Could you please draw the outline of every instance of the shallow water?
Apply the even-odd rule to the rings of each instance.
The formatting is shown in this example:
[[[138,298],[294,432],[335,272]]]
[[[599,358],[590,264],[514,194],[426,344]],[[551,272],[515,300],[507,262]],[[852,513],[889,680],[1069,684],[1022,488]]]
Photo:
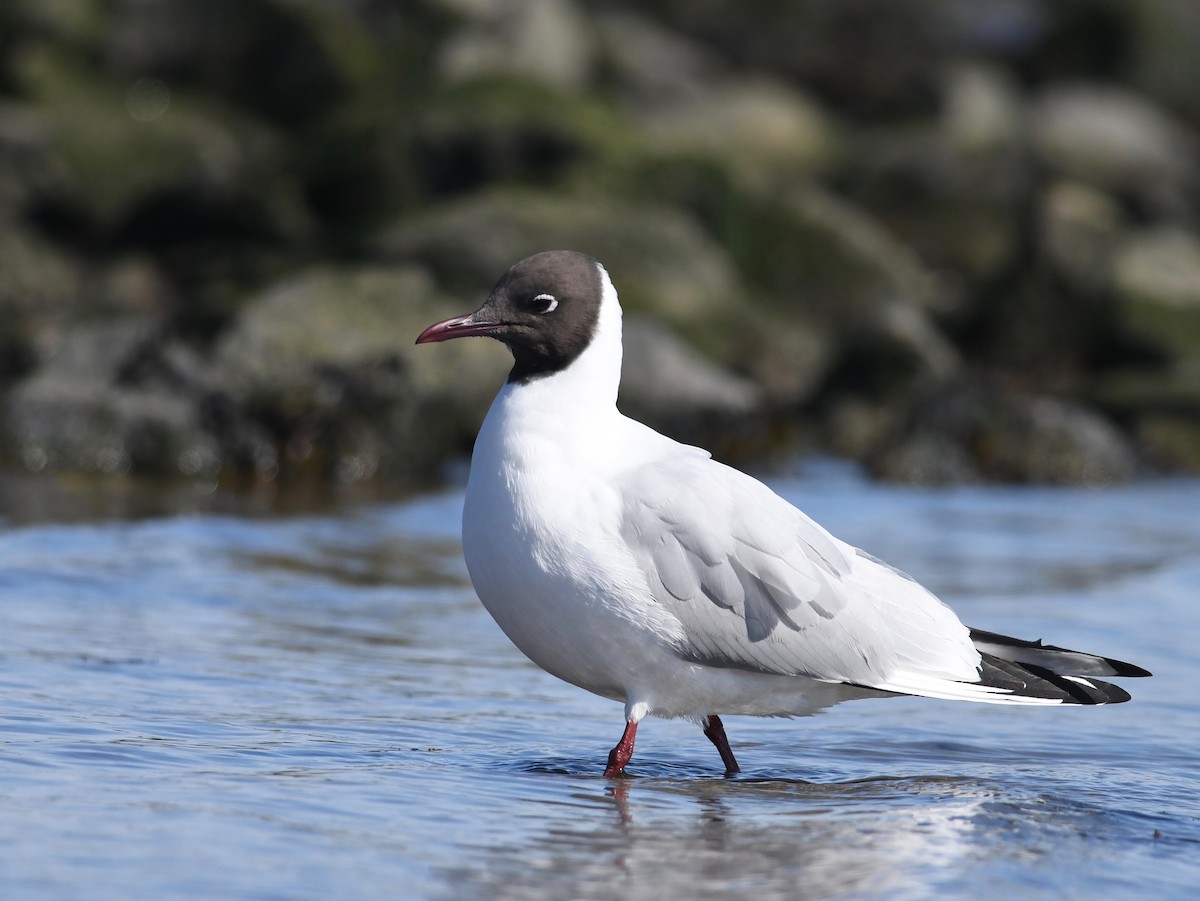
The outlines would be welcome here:
[[[598,774],[622,727],[621,707],[543,675],[511,647],[474,599],[457,544],[460,494],[288,516],[193,514],[77,522],[60,500],[43,510],[58,523],[7,510],[0,537],[0,898],[661,898],[1192,897],[1200,881],[1200,661],[1200,481],[1163,481],[1104,491],[993,488],[914,491],[871,485],[840,465],[814,464],[772,483],[836,533],[912,573],[946,598],[971,625],[1118,656],[1151,668],[1156,678],[1124,681],[1135,701],[1111,708],[1025,709],[908,699],[862,701],[796,721],[726,719],[744,774],[725,781],[715,751],[692,724],[651,720],[643,725],[628,780],[606,780]]]

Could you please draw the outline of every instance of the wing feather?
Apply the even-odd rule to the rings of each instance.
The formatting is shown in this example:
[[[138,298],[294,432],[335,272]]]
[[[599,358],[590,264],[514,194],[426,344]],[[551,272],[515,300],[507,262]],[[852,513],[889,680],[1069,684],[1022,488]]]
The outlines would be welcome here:
[[[744,589],[733,564],[727,558],[706,567],[701,577],[701,588],[706,597],[718,606],[728,609],[740,609],[744,602]]]
[[[624,501],[622,530],[636,554],[652,596],[680,621],[684,637],[678,651],[701,664],[851,683],[888,690],[939,685],[944,681],[977,681],[981,659],[965,628],[945,605],[911,579],[844,544],[754,478],[710,460],[689,458],[632,470],[619,485]],[[671,484],[662,484],[665,471]]]
[[[659,580],[670,595],[679,600],[688,601],[700,594],[701,584],[700,574],[672,530],[662,532],[652,556]]]

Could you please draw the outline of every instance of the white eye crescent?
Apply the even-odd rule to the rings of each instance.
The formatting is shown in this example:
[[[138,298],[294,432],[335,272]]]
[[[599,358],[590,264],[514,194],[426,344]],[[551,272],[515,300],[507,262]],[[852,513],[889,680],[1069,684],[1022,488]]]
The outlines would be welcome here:
[[[544,313],[549,313],[555,310],[558,305],[558,300],[553,295],[544,293],[537,295],[534,299],[534,303],[544,304],[544,308],[539,312]]]

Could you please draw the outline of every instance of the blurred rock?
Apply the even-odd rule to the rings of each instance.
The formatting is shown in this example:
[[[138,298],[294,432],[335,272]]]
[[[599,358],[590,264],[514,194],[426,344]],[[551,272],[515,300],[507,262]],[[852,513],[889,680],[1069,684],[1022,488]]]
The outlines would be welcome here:
[[[963,382],[933,394],[920,405],[905,427],[872,456],[868,464],[876,475],[892,480],[920,484],[941,484],[965,481],[991,481],[1096,485],[1127,481],[1135,472],[1135,456],[1127,440],[1105,419],[1075,404],[1055,398],[1017,394],[990,383]]]
[[[224,390],[248,419],[265,424],[276,445],[279,471],[297,471],[352,482],[378,474],[398,478],[427,478],[441,470],[443,454],[466,449],[511,361],[495,342],[459,341],[433,353],[413,345],[423,327],[461,311],[437,293],[428,275],[416,268],[316,268],[284,280],[250,302],[217,346],[213,367]]]
[[[734,350],[730,356],[718,355],[718,359],[749,377],[762,388],[767,409],[794,411],[812,402],[824,388],[831,370],[844,350],[833,327],[800,309],[787,312],[777,311],[754,304],[739,314],[741,318],[728,330]]]
[[[1122,0],[1121,6],[1128,12],[1136,39],[1132,55],[1132,81],[1149,95],[1188,115],[1193,122],[1200,121],[1200,55],[1195,50],[1200,44],[1200,6],[1189,0]]]
[[[965,280],[956,290],[940,293],[938,313],[951,320],[970,317],[978,300],[977,286],[996,279],[1018,260],[1027,223],[1025,205],[1037,177],[1028,145],[1025,105],[1011,76],[989,65],[961,62],[948,68],[939,85],[940,110],[928,123],[906,121],[901,124],[860,128],[845,139],[849,152],[842,177],[848,197],[881,220],[884,225],[931,266]]]
[[[625,319],[623,331],[624,345],[620,402],[625,412],[668,432],[678,440],[707,445],[719,438],[721,429],[746,418],[760,407],[764,393],[753,382],[736,376],[705,359],[659,321],[645,316],[632,316]]]
[[[440,49],[438,66],[442,77],[450,82],[500,76],[518,76],[541,81],[558,89],[577,90],[584,86],[592,71],[596,51],[590,25],[578,6],[568,0],[507,0],[503,2],[479,6],[474,19],[446,41]]]
[[[332,14],[343,5],[310,2],[282,3],[267,0],[111,0],[96,41],[109,70],[131,84],[150,76],[164,84],[198,89],[226,97],[270,121],[292,124],[307,123],[321,116],[343,95],[346,81],[339,69],[340,59],[326,47],[326,42],[347,29],[334,27],[319,12],[323,5]],[[370,47],[359,45],[358,54],[368,53]],[[269,63],[264,64],[264,49],[269,48]]]
[[[1114,265],[1116,290],[1120,321],[1135,338],[1160,353],[1200,360],[1200,239],[1195,234],[1177,229],[1161,228],[1131,234],[1118,249]]]
[[[1200,142],[1194,133],[1146,97],[1124,89],[1085,83],[1055,85],[1044,92],[1034,106],[1032,116],[1033,142],[1044,160],[1061,173],[1101,188],[1129,192],[1163,215],[1181,213],[1186,207],[1186,198],[1200,185]]]
[[[648,114],[681,103],[693,103],[701,100],[710,85],[726,75],[726,69],[709,49],[640,15],[623,10],[598,12],[597,17],[604,67],[625,101],[634,111]]]
[[[35,99],[50,140],[47,150],[61,179],[58,196],[45,199],[72,212],[103,233],[141,229],[143,238],[164,239],[152,233],[166,224],[174,230],[203,228],[301,238],[311,227],[302,199],[283,176],[286,151],[279,135],[229,109],[214,108],[158,82],[154,101],[143,99],[138,91],[148,87],[138,82],[128,85],[95,77],[70,58],[45,50],[30,48],[19,58],[18,67],[22,88]],[[191,222],[182,213],[190,206]]]
[[[959,153],[975,155],[1013,152],[1024,140],[1024,108],[1017,86],[1012,78],[996,67],[974,64],[965,64],[953,67],[946,79],[940,125],[950,147]]]
[[[1166,419],[1189,418],[1200,420],[1200,358],[1173,360],[1167,364],[1130,366],[1112,370],[1095,379],[1091,387],[1090,400],[1115,417],[1126,422],[1159,417]]]
[[[133,472],[212,477],[221,468],[221,450],[203,425],[199,412],[190,399],[171,392],[122,383],[123,369],[160,339],[156,327],[144,321],[126,319],[103,325],[75,325],[58,343],[57,352],[10,392],[4,404],[0,437],[7,459],[32,471],[52,470],[112,474]]]
[[[1122,422],[1129,423],[1147,459],[1159,470],[1200,472],[1200,356],[1188,359],[1177,359],[1157,365],[1128,366],[1105,373],[1092,383],[1090,400]]]
[[[1145,453],[1160,471],[1191,473],[1200,472],[1200,405],[1188,415],[1153,414],[1142,417],[1137,424],[1136,436]],[[1200,372],[1193,375],[1200,381]]]
[[[1019,149],[1004,154],[963,154],[952,149],[941,132],[933,130],[867,138],[870,158],[858,160],[848,180],[848,197],[871,214],[899,240],[914,250],[926,264],[945,274],[944,285],[960,279],[959,287],[939,293],[935,309],[950,319],[971,315],[979,301],[978,287],[994,281],[1019,262],[1028,214],[1024,208],[1033,180],[1027,153]]]
[[[967,372],[1091,403],[1135,437],[1151,466],[1195,466],[1200,264],[1200,15],[1187,0],[921,0],[813,0],[803,3],[649,0],[636,6],[561,0],[349,0],[21,0],[0,7],[0,452],[19,465],[138,472],[305,474],[321,479],[424,478],[469,441],[508,359],[494,342],[456,342],[437,352],[412,350],[414,334],[437,317],[474,308],[506,267],[527,254],[560,246],[587,251],[608,265],[629,315],[630,404],[683,437],[714,431],[767,449],[776,434],[802,432],[859,459],[888,443],[887,466],[936,478],[1094,479],[1122,470],[1103,430],[1070,404],[977,385]],[[1001,440],[1004,429],[1039,451],[1027,458]],[[947,428],[909,427],[938,408]]]
[[[490,185],[512,183],[551,185],[584,164],[611,156],[631,140],[629,125],[593,99],[571,97],[546,86],[519,80],[491,79],[455,85],[430,96],[421,113],[411,120],[414,163],[425,195],[431,199],[447,195],[458,195]]]
[[[77,311],[78,301],[84,285],[83,267],[69,255],[18,226],[0,219],[0,331],[0,382],[22,373],[30,367],[57,333],[67,326],[70,318]]]
[[[504,6],[509,0],[429,0],[433,4],[442,8],[458,19],[485,22],[501,15]]]
[[[83,300],[89,306],[89,315],[96,317],[125,316],[151,317],[164,322],[180,301],[173,286],[152,258],[144,253],[116,258],[93,275]]]
[[[672,27],[715,48],[744,67],[776,71],[788,78],[806,83],[857,115],[899,114],[928,102],[937,60],[946,54],[944,18],[936,4],[899,4],[882,0],[843,0],[800,3],[744,2],[735,15],[722,3],[655,0],[642,6],[657,13]]]
[[[865,391],[876,395],[903,394],[924,381],[943,379],[959,369],[958,353],[931,321],[927,310],[936,303],[937,282],[916,257],[859,210],[819,190],[809,189],[783,197],[760,197],[750,210],[744,246],[739,247],[738,263],[759,290],[753,296],[777,314],[819,324],[818,328],[833,336],[832,371],[825,384],[825,390]]]
[[[1038,222],[1038,239],[1041,250],[1058,275],[1077,292],[1086,296],[1098,296],[1109,288],[1112,280],[1113,258],[1122,222],[1121,210],[1115,199],[1097,190],[1074,182],[1061,182],[1048,187],[1041,195]]]
[[[903,404],[883,402],[857,394],[842,393],[832,398],[823,398],[823,409],[817,424],[820,436],[819,445],[837,456],[852,460],[866,460],[876,453],[905,422],[909,400]]]
[[[58,189],[63,179],[61,167],[50,155],[53,135],[50,124],[35,104],[9,101],[0,97],[0,200],[4,220],[9,220],[40,196]]]
[[[678,101],[666,109],[655,109],[642,116],[639,124],[652,149],[682,154],[710,155],[731,168],[743,179],[769,185],[813,173],[829,165],[838,144],[835,131],[816,103],[782,82],[760,78],[741,78],[716,84],[689,101]]]

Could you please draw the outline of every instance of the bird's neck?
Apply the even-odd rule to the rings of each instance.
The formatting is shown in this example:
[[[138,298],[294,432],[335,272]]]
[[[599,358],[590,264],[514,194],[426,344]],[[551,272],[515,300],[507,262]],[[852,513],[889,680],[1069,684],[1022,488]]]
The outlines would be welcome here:
[[[525,380],[507,382],[496,397],[480,435],[480,441],[501,456],[549,451],[549,445],[560,451],[571,450],[581,458],[603,453],[619,428],[621,417],[616,408],[622,359],[621,310],[614,291],[605,276],[605,294],[592,340],[581,354],[566,367],[553,373]]]

